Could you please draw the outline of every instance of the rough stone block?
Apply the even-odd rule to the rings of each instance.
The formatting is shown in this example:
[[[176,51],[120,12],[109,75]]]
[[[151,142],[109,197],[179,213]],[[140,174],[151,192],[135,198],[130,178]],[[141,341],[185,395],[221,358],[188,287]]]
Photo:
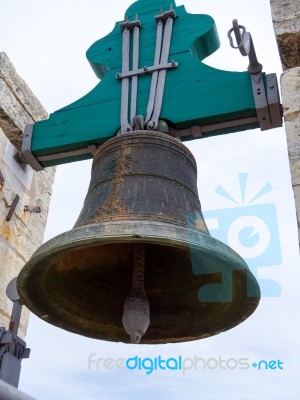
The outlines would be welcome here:
[[[5,53],[1,52],[0,57],[0,125],[5,134],[12,143],[18,148],[20,149],[22,133],[26,124],[47,118],[47,113],[26,83],[17,73],[13,65]]]
[[[15,149],[9,140],[19,148],[21,141],[21,136],[25,125],[48,117],[46,112],[26,84],[17,74],[14,67],[4,53],[0,53],[0,168],[4,181],[0,185],[0,326],[8,327],[13,303],[6,296],[6,288],[11,279],[15,277],[36,249],[42,244],[55,172],[55,168],[48,168],[43,171],[36,173],[32,171],[30,166],[21,166],[14,158]],[[29,313],[24,306],[18,335],[24,339],[26,332]],[[10,221],[5,220],[16,195],[20,197]],[[25,205],[34,206],[40,206],[41,214],[26,212]]]
[[[271,0],[272,17],[281,59],[284,68],[287,69],[300,66],[300,9],[298,0]]]

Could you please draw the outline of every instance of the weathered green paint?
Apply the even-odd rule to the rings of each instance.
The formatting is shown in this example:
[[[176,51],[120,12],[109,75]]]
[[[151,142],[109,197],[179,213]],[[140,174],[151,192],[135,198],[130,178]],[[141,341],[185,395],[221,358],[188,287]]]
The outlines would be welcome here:
[[[169,61],[175,60],[180,66],[167,72],[163,104],[160,118],[166,120],[176,129],[186,128],[196,124],[201,125],[255,116],[256,114],[250,79],[248,72],[231,72],[219,70],[206,65],[202,61],[218,49],[219,41],[214,21],[209,15],[193,15],[186,12],[184,6],[176,7],[174,0],[139,0],[130,6],[126,13],[131,21],[136,13],[142,24],[140,35],[140,56],[139,67],[153,65],[156,31],[155,15],[159,14],[161,8],[167,9],[172,4],[177,16],[173,29]],[[31,149],[36,157],[82,148],[90,144],[101,144],[113,136],[120,128],[120,104],[121,82],[116,79],[116,73],[122,70],[121,62],[122,36],[119,22],[117,22],[112,32],[92,45],[87,52],[87,57],[94,71],[101,81],[90,93],[75,102],[51,114],[48,120],[37,122],[34,127]],[[139,77],[137,113],[145,116],[151,79],[151,74]],[[68,158],[51,162],[43,162],[44,166],[85,159],[93,156],[88,154],[83,156]],[[213,134],[225,133],[257,127],[258,123],[213,132]],[[193,137],[184,137],[183,140],[189,140]]]

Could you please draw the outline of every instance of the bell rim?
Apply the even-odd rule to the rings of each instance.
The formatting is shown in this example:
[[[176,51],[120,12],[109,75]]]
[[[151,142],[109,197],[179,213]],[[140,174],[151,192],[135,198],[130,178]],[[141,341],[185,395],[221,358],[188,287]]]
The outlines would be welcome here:
[[[23,268],[32,263],[49,252],[55,250],[54,254],[59,252],[63,249],[68,250],[72,248],[76,248],[79,241],[83,246],[92,244],[95,241],[98,245],[100,240],[101,244],[112,243],[135,243],[142,242],[151,244],[166,245],[171,244],[180,247],[190,247],[197,250],[200,249],[213,250],[214,252],[226,257],[230,261],[237,261],[251,272],[247,264],[241,256],[226,244],[211,236],[208,232],[200,231],[195,229],[173,224],[166,222],[147,221],[147,230],[143,224],[140,224],[141,220],[137,222],[130,220],[124,220],[120,221],[109,221],[80,226],[72,229],[56,236],[48,240],[37,249]],[[154,231],[149,236],[149,225]],[[161,233],[165,230],[168,235],[168,238]],[[188,240],[181,239],[185,234]],[[109,231],[104,228],[109,226]],[[103,242],[101,239],[101,233],[103,236]],[[78,235],[78,242],[75,240]],[[172,238],[171,233],[175,233]],[[210,245],[214,242],[215,246]]]
[[[249,298],[243,314],[237,320],[228,322],[228,324],[221,329],[202,337],[187,337],[183,340],[170,340],[166,342],[162,341],[151,342],[143,341],[143,344],[159,344],[174,343],[198,340],[224,332],[240,324],[252,314],[258,306],[260,299],[260,289],[257,281],[244,260],[235,251],[225,244],[214,238],[207,233],[179,226],[173,227],[170,235],[170,224],[165,223],[148,221],[147,231],[148,237],[145,235],[143,223],[139,226],[131,220],[127,223],[114,221],[100,224],[93,224],[89,226],[81,227],[65,232],[49,240],[39,248],[25,265],[18,276],[17,285],[21,300],[31,311],[39,317],[47,322],[71,332],[83,335],[91,338],[111,341],[87,331],[78,331],[78,326],[73,328],[68,325],[54,323],[51,317],[45,316],[45,312],[41,311],[39,307],[35,305],[31,298],[26,296],[26,288],[22,288],[22,283],[34,276],[33,273],[42,268],[43,264],[41,261],[49,255],[58,256],[64,252],[78,247],[80,241],[80,247],[90,246],[92,244],[99,245],[99,239],[103,236],[108,225],[110,229],[115,234],[103,237],[101,244],[124,243],[136,243],[140,242],[164,245],[172,244],[172,246],[185,247],[189,246],[201,250],[201,254],[208,254],[213,250],[217,257],[225,258],[230,263],[234,262],[239,268],[247,272],[247,283],[249,279],[254,288],[255,296],[246,296]],[[185,233],[190,240],[187,241],[176,239],[175,230],[177,235]],[[169,237],[161,238],[157,237],[157,232],[163,232],[165,228],[168,231]],[[156,230],[156,237],[149,236],[149,225],[151,225],[154,233]],[[122,234],[123,240],[116,236]],[[127,233],[124,237],[124,226]]]

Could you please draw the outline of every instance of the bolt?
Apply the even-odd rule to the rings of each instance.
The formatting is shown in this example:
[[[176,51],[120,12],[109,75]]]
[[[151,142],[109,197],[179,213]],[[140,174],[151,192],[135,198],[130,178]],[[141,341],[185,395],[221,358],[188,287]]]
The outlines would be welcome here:
[[[41,213],[41,208],[38,206],[31,206],[25,205],[24,210],[26,212]]]
[[[149,121],[147,125],[147,129],[150,130],[154,128],[155,127],[155,123],[153,121]]]

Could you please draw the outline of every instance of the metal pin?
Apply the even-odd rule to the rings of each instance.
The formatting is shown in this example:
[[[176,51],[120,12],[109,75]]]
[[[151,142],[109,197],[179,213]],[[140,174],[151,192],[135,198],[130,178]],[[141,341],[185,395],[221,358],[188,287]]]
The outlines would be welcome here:
[[[41,207],[37,206],[31,206],[25,205],[24,210],[26,212],[41,213]]]
[[[3,186],[4,182],[4,177],[0,169],[0,185]]]
[[[6,218],[6,221],[10,221],[13,215],[17,205],[19,201],[19,195],[16,195],[11,206],[10,205],[10,210]]]

